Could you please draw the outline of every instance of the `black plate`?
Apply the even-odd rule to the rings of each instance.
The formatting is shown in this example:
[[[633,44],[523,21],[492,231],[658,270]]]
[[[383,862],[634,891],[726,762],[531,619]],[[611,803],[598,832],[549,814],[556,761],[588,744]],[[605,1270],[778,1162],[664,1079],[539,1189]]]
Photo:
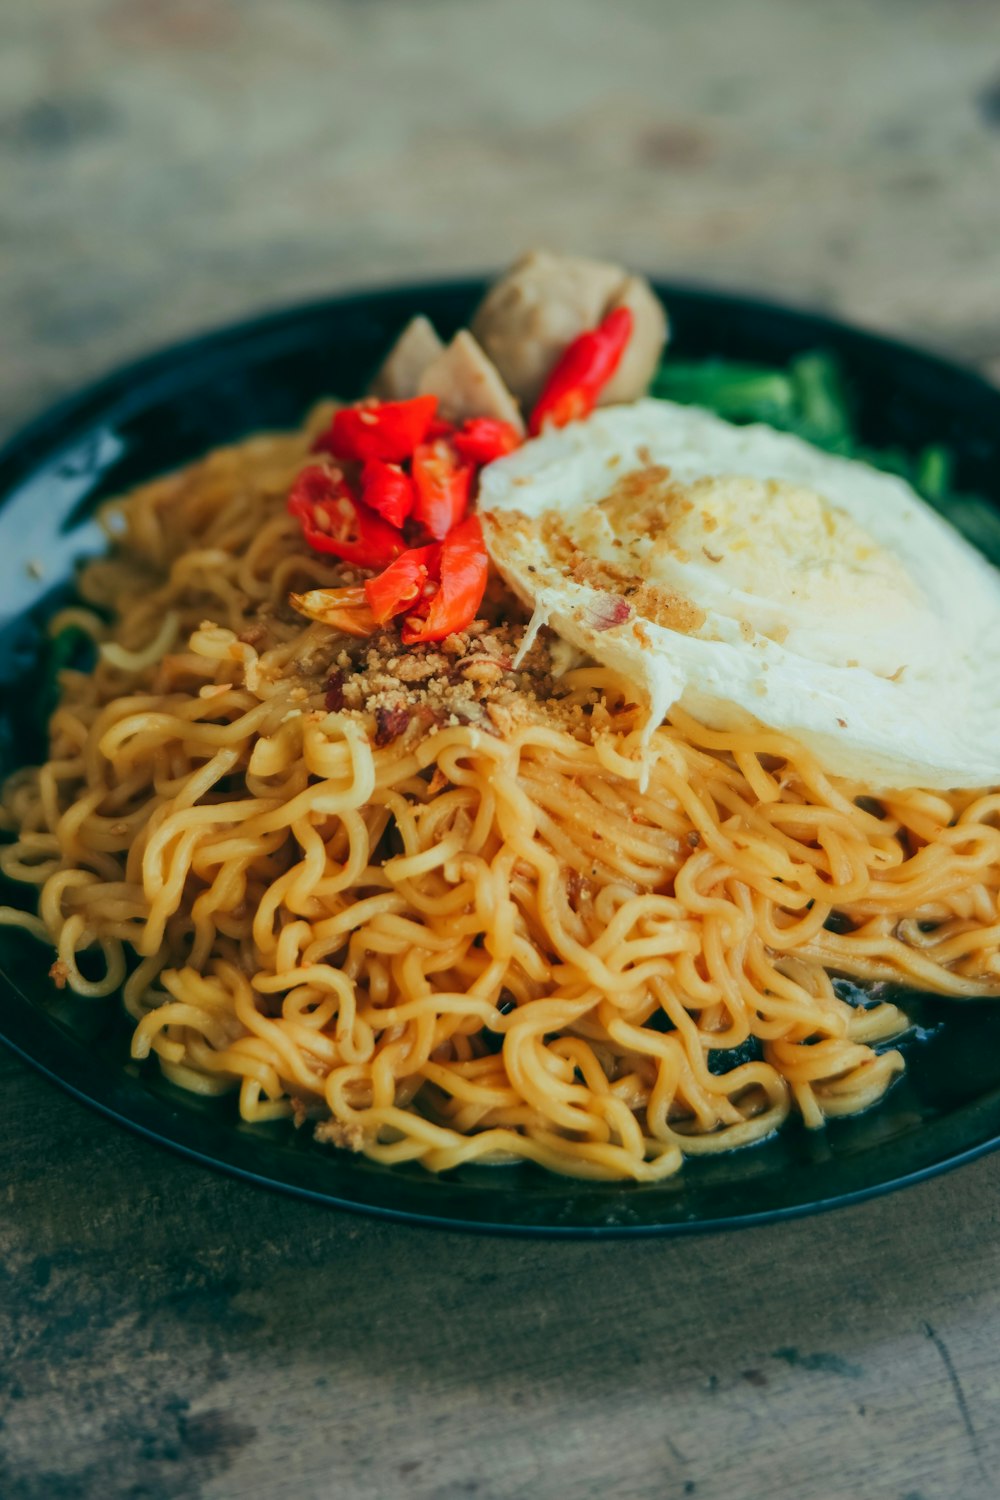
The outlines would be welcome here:
[[[0,928],[0,1038],[54,1081],[125,1125],[201,1161],[263,1184],[349,1209],[400,1219],[495,1232],[588,1236],[671,1233],[756,1223],[849,1202],[929,1175],[1000,1145],[1000,1006],[902,997],[921,1029],[904,1043],[908,1070],[880,1106],[814,1134],[793,1123],[771,1142],[718,1157],[689,1161],[677,1177],[660,1185],[584,1184],[530,1168],[467,1168],[436,1178],[415,1167],[388,1168],[316,1146],[289,1126],[247,1126],[237,1121],[232,1100],[203,1101],[164,1082],[153,1062],[140,1067],[128,1059],[128,1028],[116,1003],[60,996],[46,977],[51,955],[19,933]],[[0,754],[7,769],[37,753],[26,708],[36,689],[39,622],[65,592],[73,561],[101,546],[90,516],[95,502],[220,444],[261,428],[293,426],[321,393],[355,394],[396,331],[419,309],[445,333],[463,324],[483,284],[463,282],[341,297],[274,314],[192,341],[124,370],[54,409],[19,435],[0,457],[0,694]],[[957,453],[959,486],[1000,499],[1000,391],[944,361],[822,318],[713,292],[663,286],[678,353],[779,361],[817,346],[837,352],[860,397],[864,441],[913,449],[941,440]],[[0,900],[25,902],[22,888],[7,887]],[[35,559],[45,564],[42,579],[32,576]]]

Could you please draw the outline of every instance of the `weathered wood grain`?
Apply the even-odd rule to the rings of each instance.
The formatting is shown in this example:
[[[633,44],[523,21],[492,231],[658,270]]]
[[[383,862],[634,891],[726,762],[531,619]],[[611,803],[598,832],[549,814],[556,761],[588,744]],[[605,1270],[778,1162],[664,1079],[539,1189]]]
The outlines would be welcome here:
[[[5,1060],[0,1066],[6,1108],[0,1145],[6,1165],[1,1493],[9,1500],[94,1496],[195,1497],[451,1497],[676,1496],[843,1500],[976,1500],[995,1495],[1000,1463],[998,1160],[980,1162],[948,1177],[871,1204],[808,1221],[697,1240],[585,1245],[500,1241],[371,1223],[268,1195],[197,1169],[116,1129]]]
[[[38,0],[0,14],[0,328],[0,421],[5,427],[123,357],[255,308],[346,285],[494,265],[534,240],[609,253],[667,274],[765,290],[942,346],[1000,371],[1000,21],[995,0],[846,1],[514,0],[240,0]],[[215,1177],[126,1135],[2,1058],[4,1212],[0,1221],[0,1491],[5,1500],[224,1500],[611,1498],[618,1500],[985,1500],[1000,1490],[1000,1161],[986,1161],[888,1200],[780,1228],[674,1243],[547,1245],[434,1235],[332,1214]]]

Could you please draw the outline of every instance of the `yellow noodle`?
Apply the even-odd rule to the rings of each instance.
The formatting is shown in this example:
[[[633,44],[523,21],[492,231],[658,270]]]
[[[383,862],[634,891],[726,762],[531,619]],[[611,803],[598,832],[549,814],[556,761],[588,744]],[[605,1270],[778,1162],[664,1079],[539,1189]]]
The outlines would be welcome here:
[[[330,633],[286,610],[288,592],[342,581],[331,561],[307,552],[282,503],[309,436],[255,437],[113,504],[104,519],[115,546],[81,575],[82,603],[58,617],[103,642],[93,673],[63,672],[47,764],[8,778],[0,819],[13,838],[0,852],[3,872],[37,889],[38,917],[8,910],[0,918],[52,943],[56,981],[86,998],[119,990],[136,1026],[132,1047],[181,1087],[206,1094],[233,1089],[243,1118],[319,1121],[319,1137],[385,1162],[415,1161],[436,1172],[467,1162],[529,1161],[572,1176],[653,1181],[677,1171],[685,1158],[760,1141],[794,1110],[810,1125],[875,1104],[903,1067],[899,1052],[884,1045],[908,1024],[890,1002],[857,1008],[838,997],[830,976],[896,981],[950,996],[1000,994],[1000,793],[902,791],[873,803],[862,786],[828,778],[810,755],[776,731],[712,732],[678,711],[653,736],[647,761],[627,682],[595,665],[567,674],[560,701],[594,708],[576,725],[533,706],[501,733],[449,721],[380,747],[369,715],[325,710]],[[245,629],[266,618],[268,639]]]

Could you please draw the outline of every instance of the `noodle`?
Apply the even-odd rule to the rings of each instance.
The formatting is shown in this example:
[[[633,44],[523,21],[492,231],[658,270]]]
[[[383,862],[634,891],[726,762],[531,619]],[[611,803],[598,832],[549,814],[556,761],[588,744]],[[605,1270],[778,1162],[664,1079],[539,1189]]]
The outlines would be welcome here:
[[[152,1055],[179,1086],[208,1094],[237,1088],[244,1120],[316,1120],[318,1138],[385,1162],[415,1161],[437,1172],[468,1162],[528,1161],[578,1177],[655,1180],[676,1172],[684,1158],[760,1141],[796,1111],[810,1127],[875,1103],[904,1066],[890,1042],[908,1023],[891,1002],[849,1003],[832,977],[896,982],[957,997],[1000,993],[1000,794],[901,792],[874,802],[777,732],[713,733],[678,711],[644,743],[642,716],[612,671],[580,665],[553,681],[552,653],[489,713],[469,671],[470,712],[433,714],[382,744],[368,708],[327,709],[330,674],[350,669],[342,640],[288,610],[289,591],[351,581],[342,566],[307,551],[283,500],[309,445],[305,435],[256,438],[146,487],[112,508],[114,551],[85,568],[71,621],[102,642],[93,672],[64,671],[45,765],[15,772],[4,789],[2,871],[38,889],[38,915],[0,914],[55,945],[54,979],[84,997],[120,992],[134,1022],[133,1056]],[[479,655],[480,679],[514,673]],[[497,594],[494,621],[515,606]]]

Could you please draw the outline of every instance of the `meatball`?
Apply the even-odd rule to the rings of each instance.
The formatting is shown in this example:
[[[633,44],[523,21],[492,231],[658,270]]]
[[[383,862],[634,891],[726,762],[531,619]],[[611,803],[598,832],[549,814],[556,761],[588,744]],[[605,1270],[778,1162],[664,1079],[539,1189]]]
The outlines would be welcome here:
[[[619,306],[629,306],[635,320],[633,336],[615,376],[601,394],[601,405],[629,401],[642,397],[657,366],[667,335],[666,312],[647,281],[613,264],[536,250],[522,257],[489,291],[474,318],[470,328],[509,388],[527,410],[535,403],[550,371],[568,344],[582,332],[597,325],[606,314]]]

